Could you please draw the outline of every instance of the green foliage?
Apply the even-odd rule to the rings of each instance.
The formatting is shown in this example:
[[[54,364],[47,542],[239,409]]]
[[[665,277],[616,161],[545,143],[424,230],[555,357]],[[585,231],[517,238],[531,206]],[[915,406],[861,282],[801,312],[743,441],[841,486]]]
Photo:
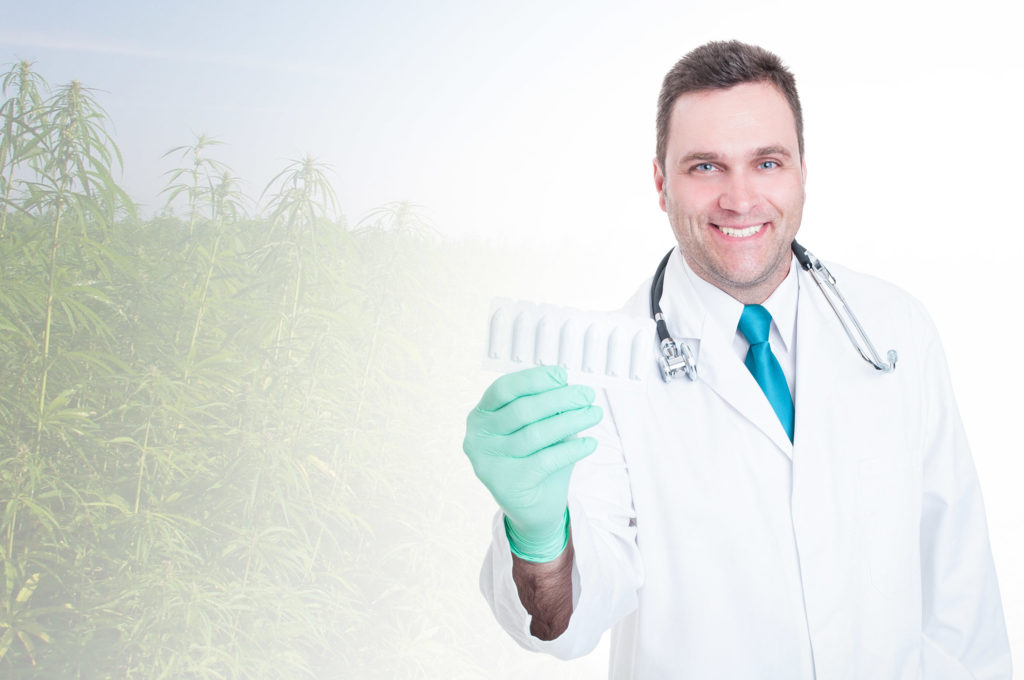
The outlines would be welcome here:
[[[491,253],[477,246],[444,244],[409,203],[386,205],[348,229],[323,165],[309,157],[293,161],[267,185],[262,213],[254,216],[230,169],[210,155],[218,143],[205,135],[166,154],[183,164],[168,174],[167,200],[184,202],[185,212],[141,220],[113,177],[121,159],[93,93],[76,81],[45,95],[45,82],[23,61],[4,76],[0,150],[0,386],[0,676],[7,678],[242,678],[495,677],[465,612],[487,615],[473,584],[484,539],[473,520],[491,511],[489,502],[469,512],[460,498],[483,498],[452,436],[476,387],[468,377],[478,365],[472,338],[488,294],[469,283],[495,271]]]
[[[7,217],[12,207],[12,199],[15,195],[15,172],[21,166],[29,162],[40,152],[39,144],[46,132],[39,124],[44,117],[43,102],[39,89],[46,86],[42,78],[32,70],[32,62],[22,61],[13,66],[0,82],[0,93],[5,99],[0,108],[0,193],[0,238],[6,230]]]

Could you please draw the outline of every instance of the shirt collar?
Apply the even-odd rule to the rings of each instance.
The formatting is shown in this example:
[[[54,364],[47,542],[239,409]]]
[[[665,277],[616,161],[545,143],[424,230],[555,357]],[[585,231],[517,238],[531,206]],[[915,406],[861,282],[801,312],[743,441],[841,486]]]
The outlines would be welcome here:
[[[789,272],[783,281],[762,305],[772,316],[773,322],[787,351],[792,349],[795,332],[799,286],[795,258],[791,257]],[[711,319],[722,328],[736,330],[744,305],[724,291],[696,275],[681,256],[684,271],[694,291]]]

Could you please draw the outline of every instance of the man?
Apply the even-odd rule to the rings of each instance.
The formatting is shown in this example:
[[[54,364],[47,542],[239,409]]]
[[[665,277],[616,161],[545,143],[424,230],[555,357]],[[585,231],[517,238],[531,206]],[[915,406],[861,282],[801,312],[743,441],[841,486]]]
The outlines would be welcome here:
[[[500,622],[522,646],[568,658],[585,654],[612,628],[612,678],[1011,678],[1009,650],[978,485],[935,330],[919,303],[889,284],[832,265],[852,308],[883,347],[899,347],[899,368],[879,373],[855,354],[835,314],[790,252],[801,221],[805,176],[801,110],[793,77],[773,53],[730,41],[704,45],[684,57],[666,76],[659,101],[655,185],[678,244],[665,271],[662,305],[671,335],[692,345],[697,356],[698,380],[661,381],[653,364],[644,390],[598,395],[586,386],[568,385],[560,368],[540,367],[501,377],[491,386],[468,418],[464,450],[502,509],[480,583]],[[635,316],[648,314],[647,284],[626,305]]]

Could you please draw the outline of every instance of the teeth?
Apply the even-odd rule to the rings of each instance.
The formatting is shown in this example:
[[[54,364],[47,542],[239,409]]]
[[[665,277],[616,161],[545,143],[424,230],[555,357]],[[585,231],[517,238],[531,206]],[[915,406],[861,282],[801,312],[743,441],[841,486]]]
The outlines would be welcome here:
[[[724,234],[731,237],[736,237],[738,238],[751,236],[759,232],[765,224],[760,224],[741,229],[732,228],[720,226],[717,228]]]

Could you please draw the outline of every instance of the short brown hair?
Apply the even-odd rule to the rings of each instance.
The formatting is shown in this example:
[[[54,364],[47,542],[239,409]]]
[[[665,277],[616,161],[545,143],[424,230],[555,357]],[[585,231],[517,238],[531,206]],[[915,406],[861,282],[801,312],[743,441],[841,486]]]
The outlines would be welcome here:
[[[693,50],[680,59],[665,76],[658,101],[657,124],[657,158],[660,168],[664,173],[669,123],[674,103],[682,95],[687,93],[720,89],[727,89],[739,84],[755,82],[767,82],[775,86],[786,99],[794,116],[800,156],[804,153],[802,112],[794,77],[777,55],[763,48],[736,41],[717,41],[707,43]]]

